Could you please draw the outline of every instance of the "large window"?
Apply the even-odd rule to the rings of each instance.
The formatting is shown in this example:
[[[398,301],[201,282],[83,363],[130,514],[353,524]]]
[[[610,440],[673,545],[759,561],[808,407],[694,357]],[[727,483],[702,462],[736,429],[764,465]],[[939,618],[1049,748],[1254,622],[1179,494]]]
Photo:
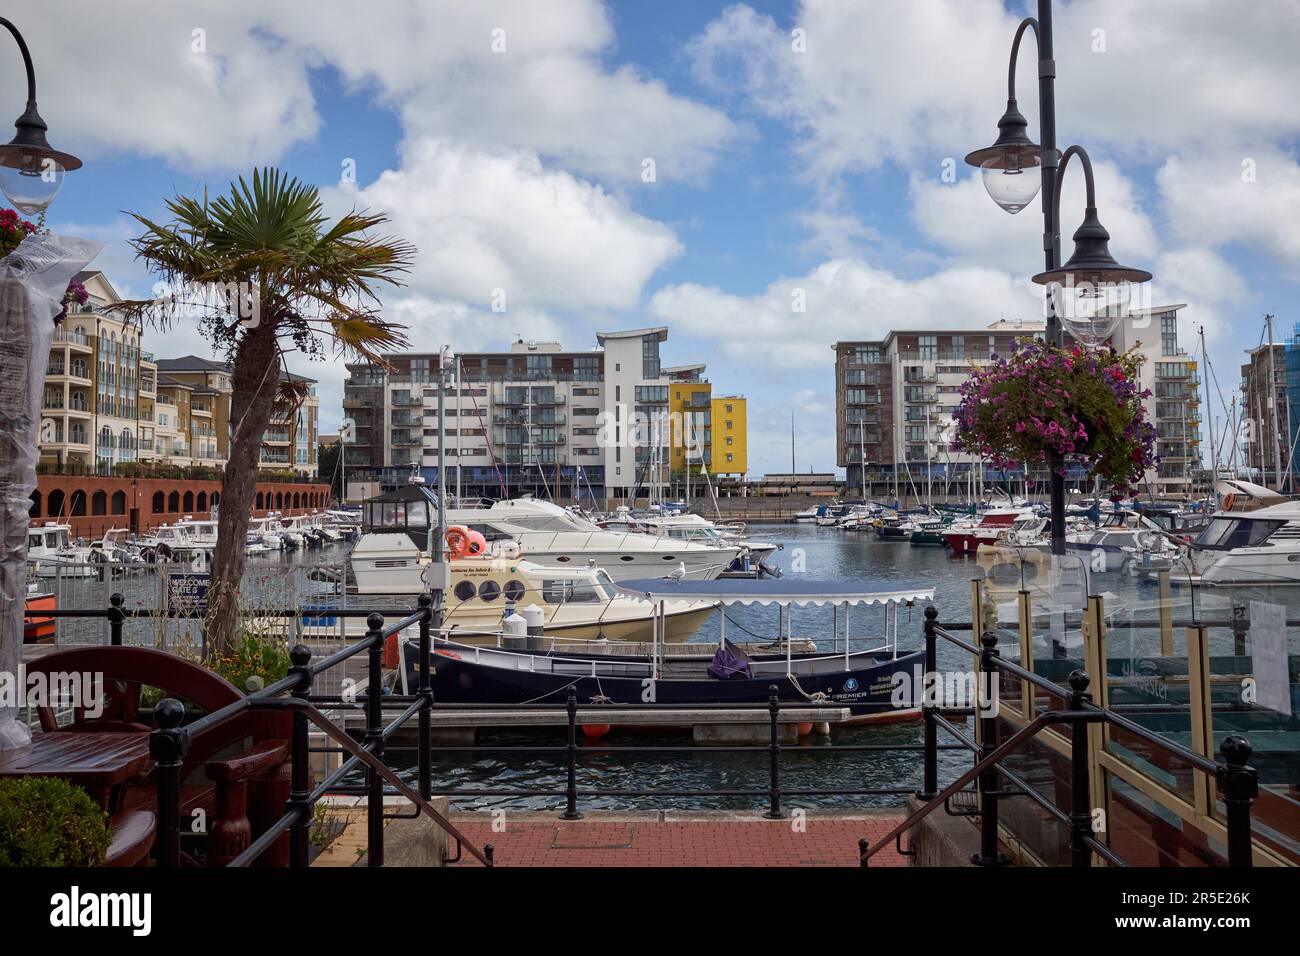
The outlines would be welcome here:
[[[1168,356],[1177,355],[1179,351],[1178,346],[1176,318],[1176,313],[1164,313],[1160,318],[1160,324],[1162,348],[1162,355]]]
[[[918,337],[918,349],[920,361],[933,361],[938,359],[938,351],[937,336],[933,335],[922,335]]]
[[[660,365],[659,340],[656,335],[647,335],[642,337],[643,366],[642,379],[659,379],[661,372]]]

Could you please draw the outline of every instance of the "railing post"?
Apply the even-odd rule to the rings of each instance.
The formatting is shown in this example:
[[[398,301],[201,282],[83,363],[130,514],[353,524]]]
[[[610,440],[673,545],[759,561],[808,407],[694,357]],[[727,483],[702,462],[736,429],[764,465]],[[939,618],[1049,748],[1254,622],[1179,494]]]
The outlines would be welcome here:
[[[577,757],[577,727],[576,722],[577,708],[576,691],[570,687],[566,703],[568,739],[567,750],[566,808],[560,819],[569,820],[581,819],[583,815],[577,809],[576,761]]]
[[[367,617],[368,675],[366,708],[367,724],[365,736],[365,747],[373,756],[382,757],[383,752],[382,719],[382,664],[384,616],[376,611]],[[368,767],[366,772],[368,840],[367,865],[371,867],[382,867],[384,857],[383,834],[384,823],[383,780],[374,770]]]
[[[938,790],[937,745],[937,724],[934,711],[935,704],[934,695],[928,692],[937,673],[937,624],[938,610],[932,605],[928,605],[924,612],[925,663],[920,688],[914,687],[913,693],[921,695],[921,710],[924,724],[923,787],[916,795],[916,799],[926,802],[934,798]]]
[[[985,759],[998,748],[997,704],[999,699],[998,674],[995,661],[998,656],[996,632],[990,631],[981,635],[980,676],[977,689],[978,717],[980,732],[980,760]],[[998,851],[998,773],[993,765],[980,773],[978,780],[981,816],[981,850],[971,858],[973,864],[981,866],[1003,866],[1008,864],[1008,859]]]
[[[770,754],[769,809],[765,816],[769,819],[784,819],[784,814],[781,808],[779,719],[780,705],[777,685],[773,684],[769,686],[769,697],[768,706],[770,718]]]
[[[1258,771],[1246,765],[1254,749],[1246,737],[1231,734],[1223,741],[1220,750],[1228,765],[1219,767],[1215,777],[1226,808],[1228,864],[1232,868],[1249,868],[1253,866],[1253,854],[1251,834],[1251,811],[1253,802],[1258,794]]]
[[[158,703],[153,711],[158,728],[150,734],[150,754],[156,765],[157,793],[157,827],[156,858],[158,867],[180,867],[180,794],[182,765],[188,746],[188,736],[178,728],[185,717],[185,706],[175,698],[166,698]]]
[[[124,596],[121,592],[115,592],[110,597],[110,605],[107,615],[110,626],[110,646],[122,646],[122,638],[123,622],[126,616],[123,610]]]
[[[418,791],[425,801],[431,800],[431,708],[433,701],[431,685],[431,632],[433,597],[425,592],[418,599],[419,606],[427,611],[419,626],[419,654],[417,694],[421,702],[421,708],[418,714]],[[405,665],[399,661],[399,666]]]
[[[310,765],[308,717],[301,711],[294,711],[292,717],[291,768],[291,787],[288,803],[290,808],[296,810],[297,818],[290,830],[290,866],[305,868],[308,864],[313,807],[310,799]],[[294,698],[306,701],[312,689],[312,677],[308,667],[312,654],[311,649],[303,644],[296,644],[290,651],[291,666],[290,673],[301,674],[300,685],[291,692]]]
[[[1092,834],[1091,796],[1089,778],[1089,724],[1085,719],[1077,718],[1071,721],[1071,781],[1070,842],[1071,866],[1078,868],[1091,867],[1092,850],[1087,841]],[[1085,671],[1076,669],[1069,674],[1070,689],[1069,706],[1070,711],[1082,711],[1092,698],[1087,691],[1091,680]]]

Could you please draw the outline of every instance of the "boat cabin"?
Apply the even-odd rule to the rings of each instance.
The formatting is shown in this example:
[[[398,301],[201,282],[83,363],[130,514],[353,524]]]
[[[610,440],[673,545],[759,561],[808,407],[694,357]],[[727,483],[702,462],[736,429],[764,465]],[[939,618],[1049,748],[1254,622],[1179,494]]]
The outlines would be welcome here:
[[[364,502],[362,516],[364,533],[403,533],[423,552],[428,552],[431,532],[436,532],[438,509],[437,495],[423,483],[412,482],[397,489]]]

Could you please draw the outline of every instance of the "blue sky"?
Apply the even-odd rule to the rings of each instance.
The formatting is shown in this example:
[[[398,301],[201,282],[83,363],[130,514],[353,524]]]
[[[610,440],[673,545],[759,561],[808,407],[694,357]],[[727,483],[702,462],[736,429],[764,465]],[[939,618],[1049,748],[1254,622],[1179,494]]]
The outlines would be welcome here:
[[[53,228],[108,241],[99,264],[124,291],[145,295],[151,284],[124,246],[133,229],[123,210],[159,215],[168,194],[220,188],[255,165],[274,163],[320,186],[331,210],[356,204],[386,211],[421,253],[408,287],[385,297],[385,311],[407,323],[418,347],[499,348],[515,333],[587,347],[598,329],[669,324],[666,362],[706,361],[717,391],[750,396],[752,471],[787,469],[790,408],[796,409],[800,469],[834,467],[832,342],[927,324],[978,328],[1006,315],[1035,315],[1040,221],[1035,208],[1013,218],[995,208],[959,157],[991,140],[1005,100],[1005,62],[1021,5],[959,0],[715,4],[539,0],[529,3],[280,3],[270,12],[245,4],[67,3],[84,28],[67,32],[56,20],[20,23],[34,54],[51,142],[84,158],[49,215]],[[1117,256],[1155,272],[1154,300],[1188,302],[1182,336],[1188,348],[1203,322],[1224,394],[1236,384],[1243,349],[1259,343],[1263,311],[1275,312],[1280,336],[1300,319],[1294,307],[1300,270],[1300,115],[1289,95],[1300,86],[1300,14],[1286,5],[1227,9],[1209,0],[1078,0],[1057,5],[1059,140],[1085,143],[1097,164],[1099,205]],[[325,428],[340,416],[341,363],[293,363],[320,380]],[[159,355],[204,350],[195,334],[182,330],[146,341]],[[1032,51],[1019,69],[1021,106],[1036,132]],[[1071,231],[1083,207],[1077,166],[1067,180],[1063,218]],[[87,56],[86,37],[120,52],[115,57]],[[493,290],[505,290],[507,312],[491,312]],[[347,161],[356,166],[356,183],[339,181]],[[654,160],[655,182],[643,181],[645,160]]]

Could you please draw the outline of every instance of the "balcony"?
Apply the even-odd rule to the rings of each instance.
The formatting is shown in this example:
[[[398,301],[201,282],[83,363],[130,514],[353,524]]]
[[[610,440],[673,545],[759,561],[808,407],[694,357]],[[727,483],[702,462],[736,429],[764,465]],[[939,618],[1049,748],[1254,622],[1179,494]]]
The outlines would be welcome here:
[[[928,391],[917,391],[919,392],[905,393],[903,401],[908,404],[937,404],[939,399],[936,393]]]
[[[87,350],[93,350],[92,337],[85,334],[60,328],[55,330],[53,339],[54,343]]]

